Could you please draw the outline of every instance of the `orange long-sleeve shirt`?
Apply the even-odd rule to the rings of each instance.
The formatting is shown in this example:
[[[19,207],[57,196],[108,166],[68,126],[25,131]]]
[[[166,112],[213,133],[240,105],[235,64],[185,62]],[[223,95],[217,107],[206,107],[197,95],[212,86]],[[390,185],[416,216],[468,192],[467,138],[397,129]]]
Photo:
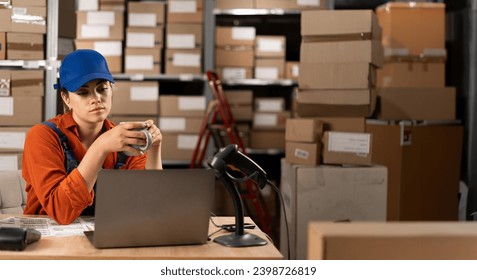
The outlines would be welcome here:
[[[75,220],[87,206],[92,205],[94,200],[94,191],[89,192],[82,176],[76,168],[67,176],[65,166],[65,155],[57,135],[52,129],[42,124],[37,124],[30,129],[25,141],[22,165],[22,175],[26,182],[27,202],[23,214],[37,214],[49,216],[61,224],[68,224]],[[77,160],[81,162],[87,150],[80,138],[77,125],[70,112],[48,120],[54,123],[66,136]],[[146,156],[128,156],[122,169],[145,169]],[[117,152],[108,154],[103,164],[103,169],[113,169],[117,160]],[[104,120],[104,129],[108,130],[115,126],[108,120]]]

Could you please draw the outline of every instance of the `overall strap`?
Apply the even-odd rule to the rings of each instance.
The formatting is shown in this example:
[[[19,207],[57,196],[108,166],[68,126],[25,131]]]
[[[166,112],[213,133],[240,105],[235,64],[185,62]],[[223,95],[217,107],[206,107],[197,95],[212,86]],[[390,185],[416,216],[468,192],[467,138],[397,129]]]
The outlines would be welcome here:
[[[118,158],[115,166],[114,169],[118,169],[123,166],[124,166],[127,158],[127,155],[123,152],[118,152]]]
[[[78,161],[75,157],[72,150],[70,148],[68,139],[62,132],[54,123],[46,121],[45,120],[42,124],[46,125],[52,129],[58,136],[62,147],[65,154],[66,158],[65,166],[67,174],[71,173],[71,171],[79,165]]]

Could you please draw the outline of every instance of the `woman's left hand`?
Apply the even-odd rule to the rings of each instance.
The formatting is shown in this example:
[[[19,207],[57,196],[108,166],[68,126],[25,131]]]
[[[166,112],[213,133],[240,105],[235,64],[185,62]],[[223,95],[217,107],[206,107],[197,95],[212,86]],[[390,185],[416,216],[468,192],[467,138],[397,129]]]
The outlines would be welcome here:
[[[152,145],[153,145],[157,146],[161,144],[162,140],[162,134],[159,128],[155,125],[153,120],[149,119],[150,120],[146,120],[145,122],[148,128],[148,130],[151,134],[153,141]]]

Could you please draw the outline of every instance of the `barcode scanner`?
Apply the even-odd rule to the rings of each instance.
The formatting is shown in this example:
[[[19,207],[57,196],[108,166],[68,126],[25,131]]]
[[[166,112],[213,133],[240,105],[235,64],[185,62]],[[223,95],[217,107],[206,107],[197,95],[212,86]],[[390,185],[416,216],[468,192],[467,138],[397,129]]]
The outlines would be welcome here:
[[[34,229],[30,229],[7,227],[0,227],[0,250],[7,250],[20,251],[25,249],[27,245],[37,241],[41,238],[41,233]]]

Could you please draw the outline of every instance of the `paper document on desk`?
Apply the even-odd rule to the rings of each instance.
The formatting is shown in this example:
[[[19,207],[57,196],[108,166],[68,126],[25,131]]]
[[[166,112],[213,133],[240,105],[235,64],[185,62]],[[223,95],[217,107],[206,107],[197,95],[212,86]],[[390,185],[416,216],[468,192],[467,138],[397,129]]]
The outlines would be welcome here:
[[[50,218],[43,218],[21,217],[9,217],[4,219],[0,219],[0,227],[17,227],[35,229],[41,232],[42,236],[62,236],[83,235],[84,231],[94,230],[94,218],[78,218],[68,225],[61,225],[57,223],[57,222]]]

